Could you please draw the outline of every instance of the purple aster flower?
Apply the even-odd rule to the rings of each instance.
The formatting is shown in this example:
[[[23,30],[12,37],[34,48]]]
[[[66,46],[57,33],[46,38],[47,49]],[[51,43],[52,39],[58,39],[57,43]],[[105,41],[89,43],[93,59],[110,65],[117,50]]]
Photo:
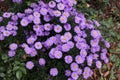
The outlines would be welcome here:
[[[30,52],[31,50],[30,55],[31,57],[35,57],[37,54],[37,52],[35,48],[31,48]]]
[[[12,35],[12,36],[16,36],[17,34],[17,32],[16,31],[11,31]]]
[[[47,39],[44,44],[45,47],[51,47],[52,46],[54,42],[50,39]]]
[[[15,43],[13,43],[9,45],[9,49],[12,50],[16,50],[18,47],[19,46]]]
[[[60,41],[61,39],[61,42],[65,43],[69,41],[70,40],[66,37],[68,36],[61,36]]]
[[[91,36],[94,38],[98,38],[102,36],[101,35],[100,31],[96,30],[92,30],[91,32]]]
[[[60,2],[62,1],[60,0],[54,0],[59,3]]]
[[[48,11],[46,8],[42,8],[41,7],[40,12],[42,15],[47,15]]]
[[[50,71],[50,75],[53,76],[57,76],[58,74],[58,69],[56,68],[51,68]]]
[[[78,72],[72,72],[71,77],[75,80],[77,80],[79,77],[77,73]]]
[[[107,49],[105,48],[103,49],[102,50],[103,53],[107,53]]]
[[[65,6],[63,3],[59,3],[58,2],[57,7],[59,10],[64,10]]]
[[[40,13],[35,11],[34,14],[33,12],[34,17],[40,17]]]
[[[4,40],[6,38],[3,36],[4,35],[0,33],[0,40]]]
[[[23,27],[27,26],[29,24],[27,20],[23,18],[20,23]]]
[[[34,24],[40,24],[41,22],[41,21],[39,17],[35,17],[33,20]]]
[[[22,0],[11,0],[14,2],[20,4],[22,3]]]
[[[107,58],[106,53],[101,53],[100,56],[101,59],[104,60]]]
[[[70,50],[70,46],[69,48],[68,44],[63,44],[62,47],[62,51],[64,52],[68,52]]]
[[[72,6],[77,4],[77,1],[75,0],[68,0],[69,2],[68,1],[69,6]]]
[[[72,34],[69,32],[67,32],[63,35],[66,36],[69,41],[72,37]]]
[[[63,12],[62,16],[64,16],[68,18],[70,15],[66,10],[65,12]]]
[[[39,36],[44,36],[43,30],[42,32],[41,29],[38,31],[36,31],[36,35]]]
[[[3,17],[0,17],[0,22],[4,21],[3,20]]]
[[[99,27],[100,25],[98,21],[95,20],[93,21],[96,26]]]
[[[4,19],[5,18],[10,18],[11,17],[11,13],[5,12],[3,14]]]
[[[50,31],[52,29],[52,25],[48,23],[44,25],[44,29],[47,31]]]
[[[72,56],[68,55],[67,56],[66,55],[64,59],[67,64],[70,64],[73,60]]]
[[[23,48],[25,48],[29,46],[25,43],[23,43],[19,46]]]
[[[72,71],[76,71],[80,68],[79,67],[77,63],[73,62],[74,63],[71,63],[70,67]]]
[[[57,10],[56,10],[54,11],[53,12],[54,16],[59,17],[61,16],[61,12]]]
[[[74,80],[74,79],[70,77],[66,80]]]
[[[13,29],[13,25],[9,24],[6,26],[7,31],[8,30],[12,30]]]
[[[104,61],[106,64],[110,61],[109,60],[108,58],[105,58]]]
[[[74,47],[74,42],[70,41],[69,41],[67,43],[71,49]]]
[[[34,65],[35,64],[31,61],[28,61],[26,64],[26,68],[30,70],[33,69]]]
[[[93,71],[91,69],[89,73],[90,77],[93,75]]]
[[[13,21],[17,21],[18,20],[18,16],[16,15],[14,15],[11,17]]]
[[[36,3],[32,3],[31,2],[30,7],[35,8],[38,6]]]
[[[74,41],[79,42],[86,42],[85,39],[81,38],[81,37],[77,35],[75,36],[74,37]]]
[[[30,15],[26,18],[30,21],[33,21],[34,17],[33,15]]]
[[[51,40],[55,43],[56,42],[56,38],[57,37],[54,36],[50,37],[50,39]]]
[[[65,70],[65,76],[69,77],[71,75],[71,71],[69,70]]]
[[[52,1],[51,0],[48,4],[50,8],[54,8],[56,6],[56,2]]]
[[[20,13],[18,12],[17,14],[18,18],[23,18],[25,15],[26,14]]]
[[[60,20],[61,23],[67,23],[67,17],[63,16],[61,16],[59,20]]]
[[[99,69],[101,69],[102,65],[101,61],[96,61],[96,67]]]
[[[85,59],[85,58],[79,55],[78,54],[75,58],[76,63],[79,64],[80,64],[84,63]]]
[[[89,78],[89,73],[85,72],[83,72],[83,78],[85,79]]]
[[[34,47],[39,50],[43,47],[42,46],[41,42],[36,42],[34,46],[36,46]]]
[[[53,18],[49,15],[45,15],[44,17],[44,21],[48,22]]]
[[[56,25],[54,26],[54,30],[56,33],[60,33],[62,31],[62,27],[60,25]]]
[[[86,79],[90,77],[90,68],[89,67],[85,67],[84,70],[83,74],[83,78]]]
[[[18,30],[18,26],[13,26],[13,30]]]
[[[87,28],[90,29],[94,29],[95,27],[91,24],[86,24]]]
[[[77,42],[76,45],[77,48],[80,49],[87,49],[87,44],[83,42],[79,43],[81,42]]]
[[[87,51],[85,49],[81,49],[80,54],[82,57],[86,57],[87,55]]]
[[[32,9],[28,8],[24,10],[25,15],[26,14],[29,14],[33,12]]]
[[[82,19],[80,17],[76,16],[75,17],[75,23],[79,23],[78,24],[80,23]]]
[[[93,59],[97,60],[99,56],[98,54],[93,54]]]
[[[49,36],[50,34],[51,33],[47,31],[45,32],[44,33],[45,36]]]
[[[88,66],[92,66],[93,60],[93,56],[91,55],[90,54],[87,58],[87,64]]]
[[[11,32],[6,30],[4,30],[3,33],[3,35],[8,37],[9,36],[11,35]]]
[[[49,53],[49,57],[52,59],[54,59],[54,54],[56,50],[55,48],[52,48]]]
[[[76,71],[78,75],[81,75],[82,73],[82,68],[81,70],[80,68]]]
[[[27,40],[27,41],[28,44],[32,44],[37,40],[33,37],[29,37]]]
[[[96,40],[91,40],[90,43],[92,47],[94,47],[98,46],[98,41]]]
[[[10,57],[14,57],[16,53],[14,53],[16,52],[11,50],[9,51],[8,52],[8,56]]]
[[[81,33],[80,27],[79,26],[75,26],[74,28],[74,32],[78,33],[76,34]]]
[[[33,25],[33,30],[35,31],[39,31],[40,29],[40,25]]]
[[[31,53],[31,49],[30,46],[29,48],[27,44],[26,46],[24,45],[23,47],[26,54],[30,54]]]
[[[62,58],[62,52],[60,51],[55,51],[54,53],[54,57],[58,59]]]
[[[106,41],[105,42],[105,46],[108,48],[110,48],[110,43]]]
[[[64,27],[66,31],[70,31],[71,29],[71,25],[69,24],[65,24]]]
[[[40,58],[39,61],[39,65],[41,66],[45,66],[46,62],[44,58]]]

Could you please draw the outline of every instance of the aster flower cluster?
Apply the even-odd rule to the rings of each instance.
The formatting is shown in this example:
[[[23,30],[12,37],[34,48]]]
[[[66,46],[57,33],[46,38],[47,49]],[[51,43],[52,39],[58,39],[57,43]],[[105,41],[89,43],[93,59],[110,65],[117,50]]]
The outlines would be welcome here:
[[[93,69],[97,67],[99,69],[101,69],[102,65],[103,62],[108,63],[109,61],[107,57],[107,50],[110,46],[109,42],[105,41],[102,37],[100,31],[95,28],[95,26],[99,27],[100,25],[97,21],[93,20],[87,20],[83,14],[76,11],[73,6],[77,4],[78,3],[74,0],[54,0],[50,1],[47,3],[45,3],[41,0],[37,2],[39,3],[32,3],[29,8],[25,9],[23,13],[18,12],[17,14],[5,12],[1,18],[0,16],[0,22],[2,22],[4,18],[10,18],[10,20],[6,26],[0,26],[0,40],[3,41],[6,37],[13,36],[17,36],[17,29],[18,31],[20,27],[24,29],[24,34],[26,35],[26,39],[24,43],[18,45],[18,44],[14,43],[10,44],[9,49],[10,47],[10,51],[8,51],[8,56],[10,57],[14,57],[15,55],[15,50],[19,48],[22,48],[29,57],[35,57],[42,54],[38,51],[40,51],[43,53],[45,53],[44,56],[48,56],[52,62],[52,60],[63,60],[65,64],[69,66],[64,72],[66,77],[68,77],[68,80],[77,80],[81,74],[85,79],[86,79],[92,76],[93,74]],[[49,72],[52,77],[56,76],[60,73],[59,72],[58,68],[54,66],[49,69]],[[46,67],[46,64],[50,62],[45,59],[46,58],[40,57],[38,61],[39,65],[39,66]],[[26,68],[30,70],[34,68],[35,64],[33,60],[31,60],[26,62]]]
[[[22,0],[12,0],[12,2],[20,4],[22,3]]]

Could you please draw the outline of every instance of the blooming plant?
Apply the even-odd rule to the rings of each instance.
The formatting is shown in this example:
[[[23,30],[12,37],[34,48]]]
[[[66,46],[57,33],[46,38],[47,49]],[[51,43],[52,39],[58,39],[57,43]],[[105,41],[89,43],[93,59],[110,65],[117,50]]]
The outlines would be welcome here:
[[[76,9],[72,7],[78,3],[74,0],[53,0],[46,3],[42,0],[41,0],[37,2],[39,3],[31,3],[31,5],[26,9],[25,9],[23,13],[19,12],[17,13],[5,12],[1,18],[0,16],[0,22],[2,23],[5,19],[9,19],[9,20],[6,26],[2,25],[0,25],[0,40],[3,41],[8,37],[12,36],[16,37],[20,35],[24,35],[23,38],[24,41],[20,42],[22,40],[18,40],[18,42],[11,43],[8,47],[9,47],[8,56],[12,58],[19,54],[16,54],[17,50],[22,49],[24,50],[26,58],[26,67],[29,71],[35,68],[41,68],[39,69],[45,68],[46,74],[49,72],[48,76],[49,75],[53,77],[64,74],[68,80],[77,80],[81,75],[85,80],[93,75],[93,69],[97,68],[101,70],[102,64],[103,62],[108,63],[109,61],[107,57],[107,50],[110,46],[110,44],[102,38],[101,32],[95,28],[100,26],[100,25],[97,21],[93,20],[87,20],[84,15],[85,14],[79,13],[78,13]],[[20,30],[24,33],[18,33],[19,29]],[[22,1],[18,0],[18,3],[22,3]],[[17,0],[13,0],[13,2],[17,2]],[[60,62],[62,65],[57,64]],[[42,73],[44,72],[39,72]]]

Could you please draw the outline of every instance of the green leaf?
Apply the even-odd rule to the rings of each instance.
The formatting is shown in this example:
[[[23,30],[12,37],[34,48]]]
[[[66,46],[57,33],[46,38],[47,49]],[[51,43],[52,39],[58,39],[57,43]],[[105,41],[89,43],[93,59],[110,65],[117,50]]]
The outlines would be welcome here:
[[[2,60],[6,60],[8,58],[7,54],[2,54]]]
[[[18,65],[21,63],[19,61],[15,61],[15,64]]]
[[[20,71],[21,70],[23,74],[27,74],[26,69],[25,67],[20,67]]]
[[[120,44],[118,44],[118,48],[120,48]]]
[[[17,71],[20,67],[19,66],[15,66],[13,69],[13,71]]]
[[[120,52],[120,49],[117,49],[116,52]]]
[[[17,79],[20,80],[22,77],[22,72],[21,71],[17,71],[16,74]]]
[[[0,73],[0,77],[5,77],[5,74],[4,73]]]

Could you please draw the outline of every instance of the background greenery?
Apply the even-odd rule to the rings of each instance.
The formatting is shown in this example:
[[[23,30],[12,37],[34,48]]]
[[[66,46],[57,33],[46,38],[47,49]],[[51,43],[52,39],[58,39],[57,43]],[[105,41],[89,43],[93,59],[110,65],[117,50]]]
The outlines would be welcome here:
[[[111,47],[109,50],[109,55],[110,61],[108,64],[104,65],[102,70],[98,70],[96,69],[95,68],[93,77],[87,80],[120,80],[120,43],[120,5],[117,4],[120,2],[119,0],[77,0],[78,2],[78,4],[74,7],[79,11],[85,14],[85,16],[89,19],[94,19],[99,21],[101,25],[101,26],[97,28],[102,31],[101,32],[105,39],[111,43]],[[45,76],[45,74],[42,75],[37,72],[30,71],[26,70],[25,65],[26,56],[22,55],[25,53],[21,50],[17,51],[19,55],[13,58],[9,58],[7,55],[6,46],[8,46],[8,43],[12,43],[13,41],[17,41],[13,38],[9,38],[2,42],[0,40],[0,80],[37,80],[42,80],[39,78],[43,76],[43,80],[48,80],[49,76],[48,76],[44,78],[43,75]],[[30,5],[31,2],[35,2],[39,0],[22,0],[24,1],[22,5],[13,3],[9,0],[5,0],[5,2],[0,2],[0,13],[1,13],[5,11],[19,12],[17,11],[23,12],[24,8],[25,8]],[[55,80],[61,80],[59,79],[61,78],[55,78]],[[79,80],[83,80],[81,77]],[[46,2],[50,0],[45,0]],[[23,59],[20,58],[22,57]],[[31,76],[30,78],[28,77]],[[39,75],[40,77],[38,77]],[[44,69],[43,70],[44,72]]]

